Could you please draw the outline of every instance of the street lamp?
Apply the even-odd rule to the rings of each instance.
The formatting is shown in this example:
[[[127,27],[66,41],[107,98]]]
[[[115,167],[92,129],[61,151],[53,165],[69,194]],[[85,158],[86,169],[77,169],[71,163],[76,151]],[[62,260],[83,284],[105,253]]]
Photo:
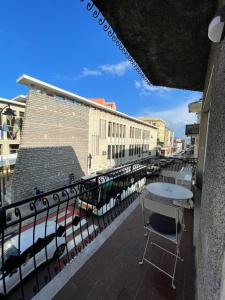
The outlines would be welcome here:
[[[0,112],[0,116],[3,115],[4,115],[8,118],[7,119],[11,121],[13,118],[13,117],[17,116],[15,115],[15,111],[10,108],[10,105],[7,105],[1,109]]]
[[[92,155],[90,153],[88,156],[88,168],[91,169],[91,165]]]

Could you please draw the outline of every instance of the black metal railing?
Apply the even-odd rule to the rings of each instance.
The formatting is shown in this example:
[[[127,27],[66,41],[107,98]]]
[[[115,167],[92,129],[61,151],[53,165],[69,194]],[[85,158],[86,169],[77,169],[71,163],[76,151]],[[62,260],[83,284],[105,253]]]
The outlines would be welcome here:
[[[8,196],[9,192],[11,189],[11,181],[12,169],[11,169],[8,167],[3,168],[3,167],[0,166],[0,207],[4,206],[10,203],[8,201]]]
[[[160,165],[160,160],[149,158],[145,158],[120,167],[107,173],[88,177],[67,186],[20,201],[0,208],[0,293],[12,299],[29,299],[54,277],[69,262],[77,257],[79,253],[119,215],[129,206],[141,191],[146,181],[147,168],[152,165]],[[178,170],[187,162],[171,160],[167,167]]]

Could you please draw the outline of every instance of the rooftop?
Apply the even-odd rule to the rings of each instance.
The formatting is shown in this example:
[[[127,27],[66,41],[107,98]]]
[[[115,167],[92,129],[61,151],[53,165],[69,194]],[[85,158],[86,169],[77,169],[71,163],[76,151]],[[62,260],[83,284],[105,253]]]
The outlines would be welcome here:
[[[20,106],[25,107],[26,105],[27,104],[21,101],[18,101],[18,98],[16,97],[12,99],[8,99],[2,98],[0,96],[0,104],[2,103],[7,105],[8,104],[16,106]]]
[[[90,98],[91,101],[98,103],[109,108],[116,110],[117,107],[115,102],[111,102],[113,101],[109,102],[108,101],[106,102],[107,101],[103,98]]]
[[[165,124],[166,124],[166,121],[160,118],[154,117],[137,117],[141,120],[150,121],[159,121]]]
[[[140,120],[136,118],[115,110],[107,107],[98,103],[96,103],[86,98],[65,90],[37,79],[27,75],[24,74],[16,80],[18,83],[23,84],[31,88],[32,89],[36,89],[44,92],[51,96],[56,96],[61,98],[65,98],[72,101],[76,101],[85,105],[93,107],[110,113],[136,122],[147,126],[156,129],[156,127],[146,122]]]

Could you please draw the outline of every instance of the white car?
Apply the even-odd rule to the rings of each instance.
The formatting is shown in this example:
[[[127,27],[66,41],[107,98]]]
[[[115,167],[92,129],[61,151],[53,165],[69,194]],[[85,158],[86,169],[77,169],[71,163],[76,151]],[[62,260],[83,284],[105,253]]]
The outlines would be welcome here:
[[[58,257],[58,258],[62,256],[65,250],[66,244],[64,234],[65,231],[63,226],[56,226],[55,221],[49,220],[46,226],[46,236],[45,233],[45,222],[35,226],[35,233],[34,244],[33,241],[33,227],[21,233],[20,237],[17,235],[9,239],[4,241],[4,265],[2,268],[2,247],[0,244],[0,277],[0,294],[4,294],[3,275],[5,279],[5,283],[6,293],[13,289],[21,280],[20,275],[20,268],[23,280],[30,273],[35,270],[34,263],[34,258],[35,256],[36,268],[48,260]],[[47,257],[45,256],[47,251]],[[20,242],[20,248],[19,245],[19,240]]]

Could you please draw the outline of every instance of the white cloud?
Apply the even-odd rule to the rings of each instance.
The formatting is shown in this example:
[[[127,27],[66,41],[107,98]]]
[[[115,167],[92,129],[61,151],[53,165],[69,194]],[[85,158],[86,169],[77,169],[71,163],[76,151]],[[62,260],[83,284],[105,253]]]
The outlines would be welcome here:
[[[72,77],[74,76],[70,76],[58,74],[54,73],[54,75],[57,79],[62,80],[78,80],[79,78],[95,76],[100,76],[105,74],[109,74],[117,76],[123,76],[127,71],[131,69],[131,64],[128,62],[130,61],[123,61],[117,64],[111,64],[101,65],[94,69],[86,68],[88,67],[83,67],[82,71],[79,75]]]
[[[167,126],[175,131],[175,136],[180,137],[184,137],[185,135],[185,125],[187,124],[191,124],[196,122],[196,114],[194,113],[189,113],[188,110],[188,104],[191,102],[195,101],[199,100],[200,97],[192,97],[191,101],[190,100],[186,101],[181,104],[170,109],[164,110],[153,110],[150,108],[146,108],[141,111],[139,115],[155,117],[164,119],[167,123]]]
[[[100,76],[102,74],[101,71],[97,70],[91,69],[84,67],[80,76],[80,77],[95,76]]]
[[[150,95],[154,92],[159,92],[161,94],[168,91],[172,91],[172,89],[170,88],[160,86],[156,86],[149,84],[147,84],[145,80],[141,79],[143,80],[135,80],[134,83],[135,87],[140,91],[140,95],[142,95],[146,96]]]
[[[99,67],[102,72],[106,74],[110,74],[118,76],[123,76],[126,72],[127,71],[131,69],[131,65],[129,61],[123,61],[117,64],[110,64],[102,65]]]

